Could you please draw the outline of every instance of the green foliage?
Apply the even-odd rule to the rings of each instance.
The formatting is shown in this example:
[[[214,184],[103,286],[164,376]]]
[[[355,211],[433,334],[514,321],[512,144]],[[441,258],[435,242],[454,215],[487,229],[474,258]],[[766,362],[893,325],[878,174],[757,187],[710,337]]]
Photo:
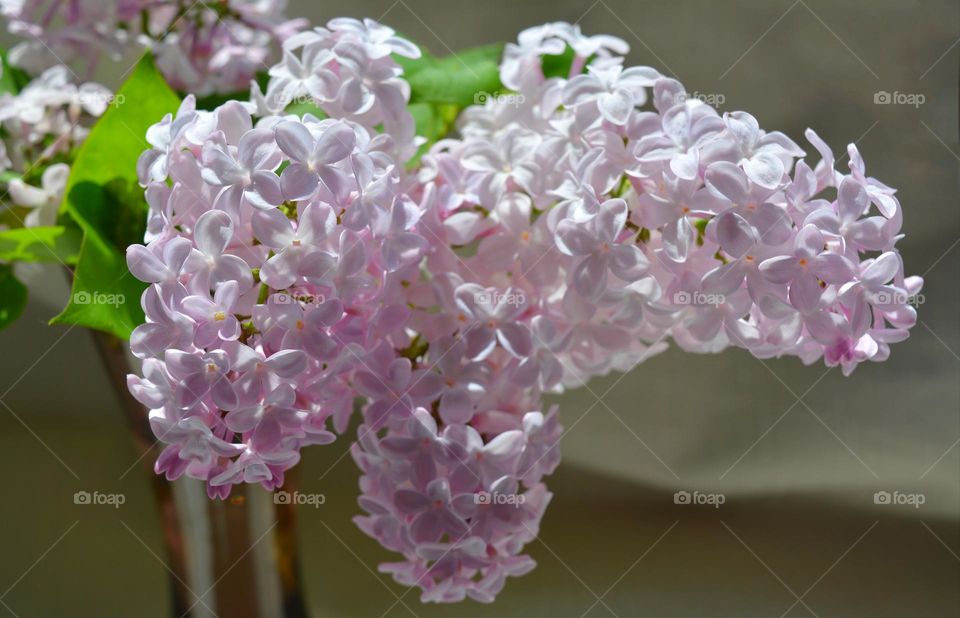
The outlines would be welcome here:
[[[249,92],[235,92],[226,94],[216,93],[196,98],[196,108],[199,110],[206,110],[211,111],[232,100],[247,100],[249,96]]]
[[[0,94],[7,93],[18,93],[29,81],[29,76],[23,71],[9,64],[7,57],[7,52],[4,50],[0,50],[0,62],[2,62],[2,74],[0,74]]]
[[[568,45],[563,53],[555,55],[551,54],[545,54],[542,58],[542,69],[545,77],[549,78],[556,77],[566,78],[569,74],[574,58],[574,50]]]
[[[433,143],[449,134],[452,130],[456,119],[460,111],[459,107],[454,105],[434,104],[421,102],[409,104],[409,110],[415,121],[417,135],[428,139],[418,150],[415,156],[407,164],[408,168],[418,164],[420,159]]]
[[[17,179],[21,179],[21,175],[13,170],[7,170],[0,173],[0,183],[4,184],[8,184],[12,181]]]
[[[61,212],[74,221],[84,233],[76,266],[70,303],[52,322],[76,324],[104,331],[125,339],[144,318],[139,300],[145,286],[127,271],[125,249],[131,243],[142,242],[145,226],[147,207],[136,177],[136,162],[142,152],[149,147],[145,139],[146,130],[168,113],[175,112],[181,102],[156,69],[150,57],[144,57],[117,93],[117,99],[124,103],[109,108],[94,127],[77,155],[66,190]]]
[[[704,243],[706,228],[709,222],[709,219],[697,219],[694,224],[695,228],[697,232],[696,242],[697,246],[702,246]]]
[[[503,45],[495,44],[470,49],[442,58],[438,58],[425,54],[418,60],[404,62],[405,77],[411,86],[411,103],[425,102],[433,104],[451,104],[463,108],[480,101],[484,95],[492,95],[502,90],[498,67]]]
[[[503,44],[493,44],[470,49],[442,58],[435,57],[424,51],[420,59],[410,59],[395,55],[393,59],[404,68],[404,78],[410,83],[411,95],[409,109],[415,120],[418,135],[427,139],[412,160],[408,162],[408,167],[418,164],[422,156],[432,144],[451,133],[460,111],[467,106],[483,102],[485,98],[500,92],[503,88],[499,78],[499,63],[503,48]]]
[[[41,262],[53,262],[58,261],[69,264],[76,261],[80,238],[79,234],[64,227],[44,227],[28,229],[19,228],[0,231],[0,298],[0,330],[5,329],[20,316],[26,304],[28,289],[14,276],[12,262],[18,261]],[[17,94],[31,80],[26,73],[10,64],[5,50],[0,50],[0,94]],[[5,184],[21,176],[9,170],[0,175],[0,183]],[[16,223],[20,222],[18,217],[11,215]]]
[[[66,265],[75,264],[79,254],[82,235],[76,228],[60,226],[17,228],[0,231],[0,261],[48,262],[61,263]]]
[[[12,266],[4,264],[0,266],[0,330],[4,329],[19,317],[26,303],[27,293],[27,288],[14,277],[12,270]]]
[[[200,110],[212,110],[232,100],[244,101],[249,99],[250,95],[250,90],[228,93],[214,93],[196,97],[196,107]],[[264,91],[269,80],[269,74],[265,71],[261,71],[256,74],[255,78],[262,91]],[[186,93],[179,93],[182,95],[188,94]]]
[[[293,114],[301,117],[304,115],[309,113],[319,119],[327,118],[327,114],[319,107],[311,101],[302,101],[291,103],[284,111],[288,114]]]

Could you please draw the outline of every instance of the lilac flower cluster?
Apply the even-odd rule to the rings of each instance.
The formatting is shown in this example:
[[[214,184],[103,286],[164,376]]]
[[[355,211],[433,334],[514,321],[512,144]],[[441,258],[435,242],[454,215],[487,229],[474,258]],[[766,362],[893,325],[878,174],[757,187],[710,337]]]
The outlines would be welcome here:
[[[265,94],[255,82],[252,86],[251,99],[256,102],[260,115],[280,113],[293,103],[309,102],[319,107],[328,115],[353,121],[370,129],[379,126],[393,138],[398,150],[394,153],[401,162],[413,156],[416,144],[414,120],[405,106],[410,97],[410,87],[402,77],[402,69],[390,55],[415,59],[421,56],[420,50],[410,42],[396,35],[392,29],[368,19],[336,18],[324,26],[300,33],[284,41],[284,60],[269,70],[270,79]]]
[[[8,19],[10,32],[26,39],[10,50],[10,62],[34,74],[55,64],[82,59],[88,63],[86,69],[91,74],[103,54],[118,60],[133,43],[144,45],[152,50],[159,66],[173,87],[200,95],[236,92],[245,89],[257,72],[266,68],[273,47],[304,26],[304,20],[286,20],[283,16],[287,0],[223,0],[216,2],[199,2],[183,0],[0,0],[0,13]]]
[[[367,365],[376,343],[388,351],[405,345],[406,309],[382,293],[386,284],[398,285],[415,254],[392,260],[388,208],[404,209],[390,163],[363,127],[329,119],[278,117],[265,118],[254,128],[250,106],[232,101],[211,112],[197,111],[189,96],[175,117],[156,125],[147,137],[155,147],[142,155],[139,167],[150,207],[146,247],[134,245],[127,252],[130,272],[151,285],[142,299],[148,322],[134,330],[130,349],[145,361],[143,379],[131,377],[131,390],[151,410],[151,421],[159,438],[169,443],[156,468],[173,479],[183,474],[207,480],[210,494],[226,496],[234,483],[258,482],[271,489],[283,483],[283,473],[298,461],[300,447],[334,441],[325,424],[330,417],[339,432],[345,430],[353,404],[352,374],[356,364]],[[362,192],[377,216],[371,225],[342,217],[348,198]]]
[[[0,141],[0,172],[8,178],[7,189],[14,206],[29,209],[23,220],[26,227],[49,226],[55,223],[70,169],[69,162],[73,153],[86,137],[92,124],[106,109],[113,99],[112,92],[96,83],[74,84],[67,68],[61,65],[48,69],[17,93],[0,94],[0,126],[2,130]],[[30,184],[35,178],[41,186]]]
[[[609,369],[626,370],[660,349],[668,336],[687,351],[714,352],[732,344],[763,358],[794,354],[808,364],[820,358],[849,374],[860,361],[887,359],[890,343],[905,339],[917,316],[909,301],[923,285],[920,277],[906,277],[895,244],[901,237],[902,212],[894,190],[868,176],[856,146],[849,146],[849,174],[836,171],[833,153],[812,130],[806,134],[821,160],[811,168],[802,149],[784,134],[762,130],[754,117],[742,111],[722,114],[696,98],[688,97],[681,84],[646,67],[622,68],[623,41],[609,37],[584,37],[574,25],[555,23],[522,32],[519,44],[507,46],[501,70],[502,82],[520,96],[491,97],[483,107],[469,108],[460,119],[462,139],[441,141],[426,158],[420,177],[455,195],[440,206],[437,218],[458,229],[456,244],[479,243],[476,257],[462,261],[459,273],[474,271],[523,291],[528,300],[534,352],[559,360],[563,384],[574,385]],[[542,58],[570,48],[574,56],[569,76],[545,77]],[[535,335],[533,315],[549,326],[550,338]]]
[[[886,359],[890,343],[904,339],[917,316],[907,300],[923,281],[905,276],[895,244],[900,237],[901,211],[893,190],[866,175],[860,154],[850,146],[849,175],[836,170],[832,153],[812,131],[807,135],[822,159],[811,168],[798,145],[779,132],[764,132],[749,113],[720,113],[686,94],[679,83],[649,68],[622,68],[623,40],[584,36],[575,25],[556,23],[528,30],[504,52],[500,79],[513,93],[467,109],[459,119],[460,137],[436,142],[411,173],[403,165],[419,142],[406,106],[410,90],[391,54],[418,57],[418,49],[375,22],[340,19],[289,39],[265,93],[254,85],[250,103],[229,102],[213,111],[198,111],[193,98],[150,130],[138,168],[150,208],[146,244],[128,248],[128,266],[135,276],[151,285],[141,300],[148,320],[131,337],[131,350],[143,360],[143,376],[129,376],[130,391],[149,409],[154,432],[166,446],[155,467],[160,474],[204,479],[211,496],[225,497],[238,482],[277,488],[305,445],[330,443],[347,429],[358,397],[362,422],[350,451],[362,470],[359,527],[405,560],[380,566],[400,583],[422,587],[424,601],[492,600],[507,579],[534,567],[522,547],[534,537],[551,495],[541,481],[559,464],[557,410],[542,414],[542,397],[612,370],[625,371],[665,348],[668,337],[687,350],[712,353],[732,344],[763,358],[789,354],[852,371],[859,361]],[[545,75],[545,56],[573,55],[567,76]],[[329,118],[284,111],[302,97],[320,107]]]

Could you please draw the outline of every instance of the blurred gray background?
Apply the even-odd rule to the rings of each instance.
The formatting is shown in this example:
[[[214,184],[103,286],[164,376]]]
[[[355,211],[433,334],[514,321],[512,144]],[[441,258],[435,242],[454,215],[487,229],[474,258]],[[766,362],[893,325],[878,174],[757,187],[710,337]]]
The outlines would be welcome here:
[[[907,237],[901,244],[908,272],[926,277],[919,324],[886,363],[861,365],[849,379],[820,365],[804,367],[795,359],[759,361],[738,350],[711,357],[668,351],[625,375],[612,375],[558,398],[563,422],[570,430],[563,443],[564,463],[548,483],[556,494],[537,541],[528,546],[540,568],[507,586],[495,605],[426,606],[376,570],[376,563],[395,558],[352,526],[358,473],[349,457],[341,458],[349,440],[304,452],[300,489],[327,495],[326,505],[299,511],[305,590],[315,616],[872,616],[960,616],[960,323],[958,173],[958,57],[960,53],[960,6],[956,1],[886,0],[685,0],[573,2],[364,0],[315,2],[291,0],[289,14],[321,23],[335,16],[370,16],[392,26],[436,54],[515,37],[525,27],[552,20],[578,22],[586,33],[613,33],[631,43],[630,64],[648,64],[679,78],[690,92],[723,96],[721,111],[748,109],[765,129],[781,129],[802,144],[803,129],[813,126],[839,156],[855,140],[871,174],[900,190]],[[61,273],[53,268],[31,292],[30,306],[17,325],[0,335],[0,441],[6,454],[0,505],[0,613],[21,616],[166,616],[170,613],[160,531],[149,486],[87,332],[45,325],[69,293]],[[125,493],[127,501],[120,509],[73,505],[77,490]],[[726,502],[718,507],[673,504],[675,491],[722,493]],[[877,91],[924,94],[922,106],[874,104]],[[924,495],[920,507],[874,504],[876,491]],[[101,74],[106,84],[119,72],[108,69]]]

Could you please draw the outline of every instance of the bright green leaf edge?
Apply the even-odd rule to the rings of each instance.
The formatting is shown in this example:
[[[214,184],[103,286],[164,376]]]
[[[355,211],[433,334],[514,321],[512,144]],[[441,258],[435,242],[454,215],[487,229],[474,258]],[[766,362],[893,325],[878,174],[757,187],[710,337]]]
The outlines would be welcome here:
[[[126,340],[133,329],[145,319],[139,301],[145,286],[131,275],[126,267],[125,250],[128,244],[142,241],[146,210],[143,193],[137,182],[136,163],[141,153],[149,147],[145,137],[148,128],[166,115],[177,110],[181,101],[155,68],[152,57],[144,56],[118,91],[116,99],[124,103],[110,107],[95,125],[79,152],[72,168],[61,211],[78,225],[84,234],[75,270],[70,300],[63,312],[51,320],[51,324],[75,324],[106,332]]]
[[[78,229],[59,226],[19,228],[0,231],[0,260],[8,262],[57,262],[67,265],[75,264],[78,260],[82,238],[82,234]]]
[[[0,265],[0,330],[4,329],[16,320],[22,312],[26,304],[27,296],[27,288],[14,276],[11,265]]]

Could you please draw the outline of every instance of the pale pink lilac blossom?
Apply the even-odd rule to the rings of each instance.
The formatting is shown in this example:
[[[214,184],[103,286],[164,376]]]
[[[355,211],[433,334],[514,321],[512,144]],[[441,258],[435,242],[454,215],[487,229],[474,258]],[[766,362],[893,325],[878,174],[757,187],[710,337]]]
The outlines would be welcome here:
[[[682,85],[648,68],[622,68],[626,43],[612,37],[584,37],[576,26],[552,24],[526,31],[504,53],[500,79],[525,97],[523,106],[494,98],[464,111],[458,122],[460,137],[437,141],[412,172],[404,166],[417,143],[406,106],[410,90],[391,54],[418,57],[416,48],[375,22],[341,19],[289,39],[265,93],[253,86],[250,105],[229,103],[211,112],[196,111],[192,100],[153,129],[140,168],[151,210],[147,244],[127,251],[131,271],[150,285],[142,300],[148,321],[134,332],[130,347],[144,362],[143,377],[129,376],[130,389],[148,408],[156,436],[167,445],[156,465],[157,473],[203,479],[211,496],[225,497],[233,484],[252,481],[276,489],[304,446],[327,443],[348,429],[356,396],[361,396],[358,436],[350,451],[361,470],[359,528],[403,559],[380,567],[402,584],[421,587],[423,601],[493,600],[508,577],[523,575],[535,565],[522,549],[534,538],[551,495],[542,480],[558,466],[561,428],[555,408],[543,413],[543,395],[582,385],[591,377],[630,369],[674,343],[689,351],[717,352],[733,344],[763,358],[791,355],[852,371],[860,362],[886,360],[890,344],[905,339],[917,316],[908,299],[923,286],[920,277],[906,277],[896,246],[903,217],[893,190],[867,176],[858,152],[850,150],[850,174],[838,171],[829,149],[812,131],[807,134],[821,158],[813,168],[797,145],[781,133],[764,131],[746,112],[722,113],[684,94]],[[545,77],[543,55],[560,55],[570,46],[574,62],[567,76]],[[329,118],[283,111],[300,97],[309,97]]]
[[[270,79],[264,93],[256,83],[252,84],[251,97],[261,115],[280,114],[292,103],[310,101],[330,116],[359,123],[371,131],[381,125],[392,142],[391,153],[403,162],[413,154],[418,143],[413,119],[406,107],[410,97],[410,87],[402,77],[402,68],[392,59],[393,54],[409,58],[420,58],[420,51],[416,46],[395,34],[393,30],[368,19],[363,21],[347,18],[338,18],[321,27],[299,33],[284,42],[284,60],[269,70]]]
[[[202,96],[214,93],[231,93],[244,90],[257,73],[266,69],[280,44],[306,24],[305,20],[287,20],[284,16],[287,0],[226,0],[215,2],[200,2],[180,0],[4,0],[0,4],[0,12],[8,21],[9,31],[26,39],[10,49],[10,61],[28,72],[37,73],[51,66],[69,63],[91,76],[102,56],[120,61],[131,46],[143,46],[154,54],[158,66],[174,88]]]
[[[91,126],[113,100],[113,94],[103,86],[91,82],[77,85],[65,66],[54,66],[26,84],[20,92],[0,94],[0,126],[3,130],[0,139],[0,172],[7,176],[6,191],[9,197],[0,208],[17,207],[26,211],[16,216],[25,227],[51,226],[56,224],[70,171],[70,159],[87,136]],[[16,269],[25,273],[34,269],[35,264],[17,263]]]

